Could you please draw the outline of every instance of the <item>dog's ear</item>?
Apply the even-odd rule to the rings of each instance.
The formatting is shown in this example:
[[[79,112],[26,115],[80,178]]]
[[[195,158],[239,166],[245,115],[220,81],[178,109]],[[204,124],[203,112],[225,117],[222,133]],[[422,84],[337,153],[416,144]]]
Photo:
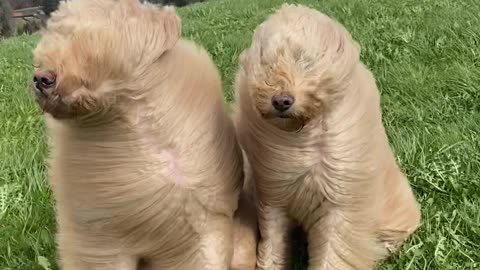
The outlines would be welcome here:
[[[249,49],[246,49],[240,53],[239,58],[239,64],[241,69],[247,74],[249,73],[249,72],[252,68],[252,64],[250,60],[250,53]]]
[[[144,11],[145,13],[140,16],[146,16],[145,22],[147,23],[146,27],[141,26],[139,29],[132,29],[145,32],[140,34],[143,35],[144,40],[148,43],[154,41],[156,44],[156,49],[160,49],[164,52],[173,48],[181,37],[181,30],[182,30],[180,17],[176,13],[174,6],[165,6],[161,7],[151,4],[144,4],[150,11]],[[129,0],[133,2],[138,0]]]
[[[140,1],[138,0],[121,0],[120,2],[128,8],[126,9],[130,12],[138,12],[140,7]]]
[[[289,8],[293,8],[297,7],[297,5],[289,3],[283,3],[277,10],[277,12],[281,10],[287,9]]]
[[[151,63],[156,60],[165,52],[173,48],[179,40],[181,36],[181,21],[174,8],[170,6],[160,6],[148,3],[141,4],[136,0],[122,0],[124,5],[120,15],[125,15],[125,20],[121,20],[117,21],[119,29],[123,32],[115,38],[120,39],[115,41],[122,50],[123,55],[127,55],[131,58],[130,62],[134,65]]]
[[[175,46],[175,45],[181,36],[181,20],[177,14],[176,15],[175,8],[172,6],[165,6],[164,9],[164,20],[163,20],[165,32],[165,50],[168,50]]]

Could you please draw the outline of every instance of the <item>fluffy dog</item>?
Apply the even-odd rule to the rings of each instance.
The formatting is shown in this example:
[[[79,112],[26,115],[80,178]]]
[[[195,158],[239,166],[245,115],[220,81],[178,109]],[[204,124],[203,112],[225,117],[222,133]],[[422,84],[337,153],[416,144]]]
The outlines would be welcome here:
[[[323,270],[330,269],[370,269],[393,248],[400,245],[419,225],[420,219],[419,207],[408,182],[398,167],[388,142],[382,122],[379,95],[373,76],[359,60],[359,47],[344,27],[327,16],[315,10],[306,7],[285,4],[255,30],[252,43],[240,56],[240,68],[236,80],[237,109],[235,121],[240,142],[246,152],[252,168],[258,199],[258,213],[261,239],[258,248],[257,269],[285,269],[288,262],[288,229],[299,224],[307,234],[309,261],[309,269]]]
[[[36,68],[34,72],[35,91],[39,105],[44,112],[51,140],[50,167],[50,182],[56,200],[58,229],[57,237],[61,269],[70,270],[134,270],[141,264],[145,269],[229,269],[233,251],[233,219],[243,181],[242,153],[236,138],[233,123],[225,108],[218,71],[205,51],[186,41],[180,39],[181,31],[180,20],[172,8],[161,8],[147,3],[141,4],[136,0],[74,0],[63,2],[49,20],[40,42],[34,52]],[[250,239],[255,229],[247,226],[250,230],[244,228],[236,239]],[[236,249],[242,253],[235,258],[246,259],[245,251],[256,247],[242,245]],[[242,261],[233,261],[232,266],[249,264]],[[242,220],[243,215],[238,215],[237,223]]]

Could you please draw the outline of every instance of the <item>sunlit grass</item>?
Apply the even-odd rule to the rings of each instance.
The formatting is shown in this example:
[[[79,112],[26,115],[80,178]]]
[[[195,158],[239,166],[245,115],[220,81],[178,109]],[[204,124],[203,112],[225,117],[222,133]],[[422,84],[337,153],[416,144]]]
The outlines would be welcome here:
[[[436,269],[447,270],[480,269],[480,26],[480,4],[475,0],[407,0],[403,1],[387,0],[305,0],[300,2],[316,8],[334,17],[345,25],[362,47],[362,59],[375,74],[382,96],[384,120],[392,147],[403,169],[407,174],[422,206],[423,223],[417,233],[408,241],[399,254],[384,263],[380,269]],[[28,86],[31,74],[31,52],[37,41],[37,36],[23,37],[0,41],[0,270],[56,269],[54,233],[55,229],[53,199],[46,181],[45,158],[47,151],[43,122],[28,93]],[[211,0],[205,3],[194,5],[178,10],[183,20],[183,35],[198,42],[208,50],[221,72],[227,101],[232,101],[232,82],[237,66],[239,53],[248,46],[254,28],[284,1]],[[305,269],[305,263],[298,254],[297,269]]]

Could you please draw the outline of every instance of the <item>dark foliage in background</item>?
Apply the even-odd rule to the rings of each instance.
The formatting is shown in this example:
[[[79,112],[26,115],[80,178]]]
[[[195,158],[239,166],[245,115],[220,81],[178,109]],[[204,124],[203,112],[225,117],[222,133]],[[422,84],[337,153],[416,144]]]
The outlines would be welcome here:
[[[49,16],[51,12],[55,11],[59,4],[59,0],[43,0],[44,11],[47,16]]]
[[[53,11],[57,8],[60,0],[1,0],[4,1],[9,1],[13,9],[19,9],[37,6],[44,6],[44,11],[47,16]],[[173,5],[181,7],[193,3],[206,1],[204,0],[149,0],[149,2],[158,4]],[[143,1],[145,0],[140,0]]]
[[[30,7],[43,6],[44,8],[44,12],[47,16],[58,7],[59,1],[60,0],[8,0],[14,10],[17,9],[21,9]]]
[[[19,9],[43,5],[44,0],[9,0],[10,3],[13,9]]]
[[[0,0],[0,36],[6,37],[11,36],[15,34],[15,27],[12,19],[11,18],[12,12],[12,8],[8,0]]]
[[[26,20],[24,24],[15,25],[15,21],[11,17],[13,10],[42,6],[44,14],[49,17],[51,13],[57,9],[61,0],[0,0],[0,36],[6,37],[15,35],[16,32],[21,33],[32,33],[38,30],[43,22],[43,20],[33,19]],[[141,2],[148,1],[155,4],[172,5],[179,7],[185,6],[194,3],[207,1],[205,0],[140,0]]]
[[[58,6],[59,0],[8,0],[10,3],[13,9],[19,9],[31,7],[36,6],[49,6],[57,8],[56,7]],[[150,0],[149,2],[161,4],[166,4],[180,6],[184,6],[193,3],[206,1],[204,0]],[[53,9],[49,9],[50,11]]]
[[[150,0],[147,2],[155,3],[155,4],[174,5],[179,7],[183,6],[197,2],[203,2],[206,0]]]

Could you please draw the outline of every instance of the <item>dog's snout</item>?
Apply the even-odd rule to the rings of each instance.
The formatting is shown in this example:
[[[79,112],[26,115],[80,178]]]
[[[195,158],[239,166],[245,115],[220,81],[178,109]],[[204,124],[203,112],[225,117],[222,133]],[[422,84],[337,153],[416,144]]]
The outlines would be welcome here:
[[[279,94],[281,95],[276,95],[272,97],[272,104],[275,109],[281,112],[288,110],[294,103],[295,100],[293,96],[285,94]]]
[[[45,71],[38,71],[34,73],[33,80],[35,86],[40,92],[44,93],[46,90],[51,88],[55,86],[56,78],[55,74],[51,72]]]

